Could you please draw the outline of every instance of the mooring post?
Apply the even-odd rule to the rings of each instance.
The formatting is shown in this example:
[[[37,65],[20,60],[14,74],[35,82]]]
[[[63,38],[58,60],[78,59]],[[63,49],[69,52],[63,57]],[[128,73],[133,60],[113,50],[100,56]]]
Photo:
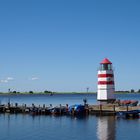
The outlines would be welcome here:
[[[22,104],[21,108],[20,106],[22,113],[25,113],[25,106],[24,108],[25,104]]]
[[[18,103],[15,103],[15,107],[18,107]]]
[[[10,108],[10,102],[8,102],[8,108]]]
[[[71,112],[73,116],[75,115],[75,111],[73,107],[72,110],[72,112]]]
[[[85,107],[86,113],[86,115],[89,115],[89,109],[88,104],[86,108]]]
[[[60,103],[60,116],[62,114],[61,105]]]
[[[102,113],[102,104],[100,104],[100,116]]]
[[[32,109],[35,109],[35,106],[32,102]]]
[[[127,106],[127,111],[129,111],[128,104]]]
[[[115,114],[116,111],[116,107],[117,106],[113,105],[113,110]]]
[[[10,107],[10,97],[8,100],[8,110]]]
[[[69,105],[67,103],[66,106],[66,111],[68,112]]]

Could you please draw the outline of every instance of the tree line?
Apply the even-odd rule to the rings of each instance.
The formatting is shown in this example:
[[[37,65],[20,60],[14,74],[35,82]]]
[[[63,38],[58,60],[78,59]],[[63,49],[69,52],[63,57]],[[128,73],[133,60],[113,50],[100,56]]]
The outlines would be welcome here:
[[[140,93],[140,89],[136,90],[132,89],[129,91],[130,90],[125,90],[121,91],[123,90],[119,91],[114,91],[117,93]]]
[[[16,90],[12,91],[7,92],[9,93],[17,94],[24,93],[31,93],[29,94],[37,93],[41,93],[50,94],[54,93],[54,92],[46,90],[43,92],[35,92],[31,90],[32,91],[24,92],[14,91]]]

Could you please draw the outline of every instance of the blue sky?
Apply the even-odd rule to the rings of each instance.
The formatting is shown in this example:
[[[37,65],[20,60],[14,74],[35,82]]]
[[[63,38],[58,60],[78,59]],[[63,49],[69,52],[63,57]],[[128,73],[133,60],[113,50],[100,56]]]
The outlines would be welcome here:
[[[69,0],[4,0],[0,0],[0,82],[0,91],[7,91],[8,89],[20,91],[27,91],[31,90],[38,91],[50,90],[55,91],[85,91],[86,87],[90,87],[90,91],[96,91],[97,87],[97,71],[100,62],[105,57],[109,58],[113,63],[115,71],[115,76],[116,90],[129,90],[133,88],[136,90],[140,88],[140,54],[140,0]]]

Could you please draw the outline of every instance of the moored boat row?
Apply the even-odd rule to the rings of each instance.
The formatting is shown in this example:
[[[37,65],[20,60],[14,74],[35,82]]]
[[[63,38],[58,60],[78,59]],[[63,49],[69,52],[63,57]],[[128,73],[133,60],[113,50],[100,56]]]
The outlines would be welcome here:
[[[44,106],[35,106],[33,103],[32,106],[25,106],[27,105],[18,106],[18,104],[14,104],[16,105],[14,106],[10,104],[6,104],[8,105],[0,105],[0,113],[4,113],[17,114],[21,113],[22,114],[39,115],[64,115],[81,116],[86,116],[90,114],[90,115],[103,116],[109,116],[111,115],[121,117],[125,116],[128,117],[132,117],[139,116],[140,111],[140,107],[139,105],[135,106],[121,106],[113,104],[101,105],[93,105],[83,104],[85,105],[77,104],[69,106],[68,105],[68,104],[64,106],[60,104],[61,105],[53,107],[52,105],[48,106],[42,105]]]
[[[0,105],[0,113],[12,113],[10,114],[17,113],[15,114],[20,113],[34,115],[83,115],[85,114],[87,109],[86,108],[84,105],[77,105],[67,106],[69,105],[63,106],[62,105],[58,106],[52,107],[52,105],[51,105],[48,107],[43,106],[43,107],[38,106],[38,107],[33,104],[32,105],[31,107],[23,106],[19,106],[16,104],[15,106],[11,106],[10,104],[6,105]]]

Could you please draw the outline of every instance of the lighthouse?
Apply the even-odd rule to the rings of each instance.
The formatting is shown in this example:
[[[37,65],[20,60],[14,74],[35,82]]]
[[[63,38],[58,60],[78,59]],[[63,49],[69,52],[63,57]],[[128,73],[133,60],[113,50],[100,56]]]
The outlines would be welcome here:
[[[98,87],[97,100],[100,101],[110,102],[115,101],[114,91],[115,91],[114,77],[114,73],[112,67],[112,63],[109,59],[105,58],[100,64],[100,67],[98,71]]]

